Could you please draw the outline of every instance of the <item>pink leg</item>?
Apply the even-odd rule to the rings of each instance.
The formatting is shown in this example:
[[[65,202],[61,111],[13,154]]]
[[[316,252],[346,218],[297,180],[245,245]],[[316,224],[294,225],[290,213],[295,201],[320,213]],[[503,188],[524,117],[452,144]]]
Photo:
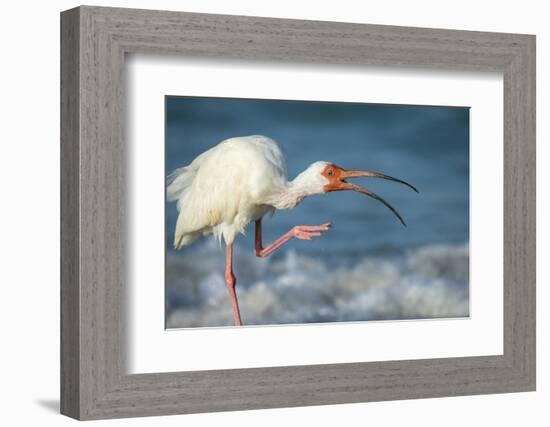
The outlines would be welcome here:
[[[255,221],[255,252],[257,257],[265,257],[269,255],[281,246],[293,238],[297,238],[303,240],[310,240],[314,237],[319,236],[331,227],[331,223],[327,223],[317,226],[299,225],[294,227],[265,248],[262,248],[261,218]]]
[[[225,278],[227,287],[231,301],[233,312],[235,326],[240,326],[242,325],[236,292],[235,288],[236,286],[236,279],[233,273],[232,264],[232,260],[233,244],[226,245],[226,263]]]

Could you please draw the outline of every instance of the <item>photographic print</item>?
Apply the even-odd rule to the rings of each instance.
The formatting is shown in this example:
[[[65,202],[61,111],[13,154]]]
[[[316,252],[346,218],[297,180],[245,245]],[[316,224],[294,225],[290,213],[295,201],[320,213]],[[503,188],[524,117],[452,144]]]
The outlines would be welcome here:
[[[396,105],[340,102],[165,96],[166,203],[165,214],[166,255],[165,310],[167,328],[239,326],[469,317],[469,107],[461,106]]]

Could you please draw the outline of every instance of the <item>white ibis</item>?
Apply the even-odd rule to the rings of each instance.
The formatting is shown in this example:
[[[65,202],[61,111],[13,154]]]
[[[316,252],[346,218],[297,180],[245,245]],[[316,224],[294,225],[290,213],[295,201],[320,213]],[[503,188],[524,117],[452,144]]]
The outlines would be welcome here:
[[[371,191],[346,181],[348,178],[365,177],[383,178],[401,183],[417,191],[413,186],[403,181],[377,172],[348,170],[328,162],[318,161],[312,164],[293,180],[288,182],[285,159],[280,148],[273,139],[259,135],[226,139],[197,157],[188,165],[175,170],[168,178],[167,197],[168,201],[176,201],[179,212],[175,229],[174,248],[179,249],[204,235],[213,234],[221,241],[222,236],[226,246],[226,258],[225,279],[232,305],[235,325],[242,325],[236,292],[236,282],[232,265],[233,242],[238,233],[244,234],[245,227],[251,222],[255,221],[255,252],[258,257],[266,257],[291,239],[310,240],[328,230],[332,224],[328,223],[315,226],[305,225],[296,225],[268,246],[263,247],[261,222],[264,215],[276,209],[292,209],[308,196],[337,191],[350,190],[362,193],[383,203],[405,225],[404,221],[397,211],[383,199]]]

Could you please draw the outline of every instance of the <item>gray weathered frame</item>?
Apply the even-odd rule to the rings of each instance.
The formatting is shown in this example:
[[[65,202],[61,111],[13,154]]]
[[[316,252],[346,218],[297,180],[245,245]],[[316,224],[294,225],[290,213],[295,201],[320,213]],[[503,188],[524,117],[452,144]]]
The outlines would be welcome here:
[[[61,412],[77,419],[93,419],[297,406],[535,390],[535,36],[525,35],[292,20],[82,6],[61,13]],[[456,70],[486,70],[503,72],[504,83],[504,355],[436,359],[128,375],[125,371],[125,216],[124,57],[129,52],[167,53],[193,56],[274,60],[330,64],[411,66]]]

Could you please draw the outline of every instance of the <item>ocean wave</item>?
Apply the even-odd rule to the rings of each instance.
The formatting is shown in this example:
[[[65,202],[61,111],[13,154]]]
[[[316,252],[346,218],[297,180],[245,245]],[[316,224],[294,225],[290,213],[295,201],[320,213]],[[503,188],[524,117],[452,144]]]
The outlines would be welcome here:
[[[247,248],[236,246],[234,264],[239,302],[243,323],[249,325],[314,323],[324,322],[463,317],[469,316],[469,249],[466,243],[457,245],[447,244],[430,245],[407,250],[403,254],[388,256],[363,256],[350,263],[335,263],[327,258],[303,254],[290,249],[272,258],[258,258]],[[224,251],[211,238],[178,253],[168,251],[166,263],[166,322],[168,328],[179,328],[233,325],[232,311],[224,280]]]

